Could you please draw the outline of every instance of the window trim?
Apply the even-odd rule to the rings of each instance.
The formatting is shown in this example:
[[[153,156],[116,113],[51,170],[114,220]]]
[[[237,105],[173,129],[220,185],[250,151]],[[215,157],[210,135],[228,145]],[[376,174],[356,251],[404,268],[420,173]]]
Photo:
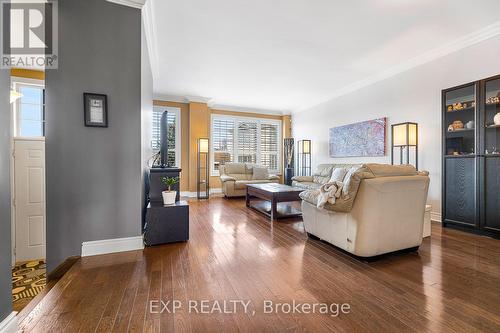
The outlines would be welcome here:
[[[41,88],[45,90],[45,84],[44,80],[40,80],[20,77],[12,76],[11,79],[11,89],[17,92],[20,86],[33,86]],[[20,110],[21,98],[18,98],[12,105],[12,115],[13,113],[12,121],[13,137],[18,138],[23,136],[19,136],[20,130]],[[32,137],[35,138],[40,138],[45,136],[39,137]],[[41,121],[45,122],[45,118]],[[44,103],[45,106],[45,100]]]
[[[276,125],[278,126],[278,141],[277,162],[278,170],[268,170],[274,174],[281,175],[282,171],[281,163],[282,161],[282,139],[283,135],[282,130],[282,120],[274,119],[242,116],[218,114],[211,114],[210,125],[210,176],[220,176],[219,171],[214,169],[214,151],[213,128],[213,124],[215,119],[227,120],[231,120],[235,121],[233,140],[234,140],[233,147],[233,160],[236,161],[238,156],[237,140],[238,139],[236,122],[241,120],[257,122],[257,136],[258,140],[256,154],[257,164],[261,164],[261,144],[260,140],[261,134],[261,124],[266,123]]]
[[[153,112],[151,115],[152,118],[155,110],[156,109],[160,109],[164,111],[166,110],[170,113],[174,113],[176,118],[175,139],[175,166],[181,168],[181,153],[182,149],[181,134],[181,108],[179,107],[164,106],[158,105],[153,105]],[[153,139],[152,132],[151,130],[151,135],[150,144],[151,146]],[[155,151],[157,150],[152,150]]]

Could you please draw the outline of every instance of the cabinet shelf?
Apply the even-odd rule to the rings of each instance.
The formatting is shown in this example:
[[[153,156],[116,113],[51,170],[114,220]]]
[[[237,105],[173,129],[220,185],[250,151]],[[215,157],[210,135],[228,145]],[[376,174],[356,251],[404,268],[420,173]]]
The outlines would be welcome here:
[[[458,129],[451,131],[447,131],[447,133],[465,132],[470,131],[474,131],[474,128],[468,129],[470,128],[464,128],[462,129]]]
[[[459,155],[445,155],[445,158],[474,158],[477,156],[474,154],[463,154]]]
[[[500,102],[490,96],[500,96],[500,75],[442,90],[442,148],[443,153],[442,176],[443,183],[442,190],[442,219],[444,226],[452,226],[495,237],[500,237],[500,211],[497,204],[500,200],[500,153],[493,154],[494,147],[500,151],[500,124],[494,124],[494,118],[500,110]],[[461,121],[464,125],[474,123],[474,128],[465,128],[452,131],[448,131],[448,125]],[[458,110],[448,111],[448,106],[464,100],[466,108]],[[485,103],[489,99],[493,103]]]
[[[496,106],[496,107],[500,106],[500,103],[485,103],[486,107],[491,107]]]
[[[449,114],[453,113],[456,113],[470,111],[474,111],[475,109],[474,105],[473,107],[469,107],[461,109],[449,111],[447,111],[445,112]]]

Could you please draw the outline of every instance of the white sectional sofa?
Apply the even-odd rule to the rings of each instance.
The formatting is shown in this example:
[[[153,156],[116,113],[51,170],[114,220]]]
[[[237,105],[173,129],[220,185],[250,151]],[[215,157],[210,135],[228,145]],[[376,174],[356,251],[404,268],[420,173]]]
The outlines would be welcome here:
[[[355,182],[358,186],[354,194],[352,190],[357,186],[350,185],[349,189],[345,188],[342,195],[335,204],[327,204],[322,208],[316,207],[317,201],[318,187],[323,183],[316,177],[317,183],[312,179],[307,179],[306,187],[311,188],[301,193],[304,225],[306,232],[311,236],[315,236],[359,257],[372,257],[391,252],[408,249],[418,249],[422,241],[423,223],[429,183],[428,172],[418,172],[413,166],[396,166],[377,164],[366,164],[364,165],[321,165],[317,174],[321,174],[323,182],[328,182],[325,170],[332,172],[337,168],[353,168],[343,181],[345,184]],[[295,186],[301,182],[299,178],[295,178]]]

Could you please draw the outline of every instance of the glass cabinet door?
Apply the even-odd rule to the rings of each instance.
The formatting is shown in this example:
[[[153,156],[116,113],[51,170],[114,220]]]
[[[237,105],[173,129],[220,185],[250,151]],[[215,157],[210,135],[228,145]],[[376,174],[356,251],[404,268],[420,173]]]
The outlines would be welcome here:
[[[500,78],[485,80],[482,101],[484,112],[482,116],[484,124],[484,149],[483,188],[484,199],[482,200],[483,210],[482,227],[486,230],[496,232],[500,232],[500,141]]]
[[[484,155],[500,155],[500,79],[500,78],[486,81],[485,86],[484,124],[485,128]]]
[[[476,98],[475,85],[472,84],[467,86],[447,91],[444,96],[444,104],[445,148],[445,156],[455,156],[474,155],[475,151],[476,105]]]

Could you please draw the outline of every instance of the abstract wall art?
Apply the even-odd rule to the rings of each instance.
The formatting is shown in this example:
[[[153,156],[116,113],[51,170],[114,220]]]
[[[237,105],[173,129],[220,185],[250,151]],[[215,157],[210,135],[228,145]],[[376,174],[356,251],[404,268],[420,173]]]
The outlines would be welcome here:
[[[376,119],[332,128],[329,131],[329,153],[330,157],[352,157],[375,156],[384,156],[386,152],[386,128],[387,118]]]

